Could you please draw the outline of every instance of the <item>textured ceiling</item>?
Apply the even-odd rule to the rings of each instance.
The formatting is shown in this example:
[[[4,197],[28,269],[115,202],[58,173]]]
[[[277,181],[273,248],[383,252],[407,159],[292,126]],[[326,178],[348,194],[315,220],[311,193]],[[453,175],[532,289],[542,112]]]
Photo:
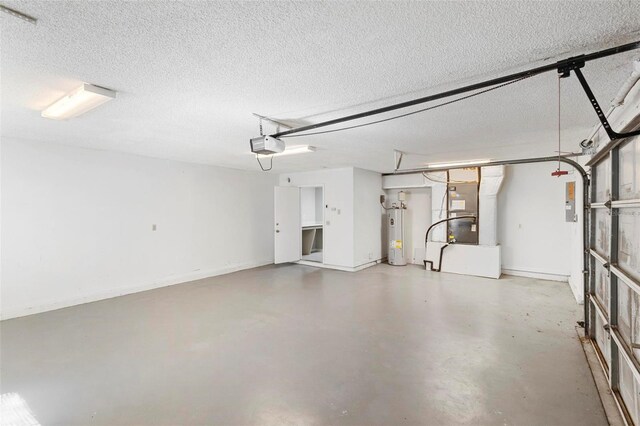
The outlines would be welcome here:
[[[259,132],[253,112],[293,123],[306,124],[424,95],[523,67],[640,39],[640,2],[309,2],[246,2],[3,1],[7,5],[39,18],[36,26],[0,13],[1,47],[2,137],[36,140],[255,170],[258,166],[248,151],[248,140]],[[557,77],[551,72],[457,104],[399,120],[334,134],[287,139],[288,145],[309,144],[318,147],[317,153],[275,158],[275,172],[351,165],[387,172],[393,167],[393,148],[424,155],[409,158],[407,164],[481,158],[505,158],[554,154],[557,138]],[[64,122],[41,119],[39,110],[85,81],[117,90],[118,98],[83,116]],[[562,81],[562,120],[563,150],[577,150],[577,142],[585,137],[597,119],[573,77]],[[601,102],[605,106],[631,71],[631,60],[640,57],[639,51],[588,64],[584,72]]]

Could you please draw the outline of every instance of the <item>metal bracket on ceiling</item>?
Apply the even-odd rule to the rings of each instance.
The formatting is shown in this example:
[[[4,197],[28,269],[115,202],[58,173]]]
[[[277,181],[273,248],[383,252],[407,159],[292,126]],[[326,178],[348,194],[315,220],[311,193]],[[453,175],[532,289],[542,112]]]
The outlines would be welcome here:
[[[0,4],[0,11],[1,11],[15,17],[35,25],[36,23],[37,25],[37,18],[35,18],[31,16],[16,10]]]
[[[584,54],[570,59],[557,68],[561,78],[568,78],[573,70],[598,117],[608,136],[612,141],[629,137],[640,135],[640,130],[623,133],[618,133],[612,129],[605,113],[601,108],[581,70],[585,65]]]
[[[281,126],[286,128],[289,129],[293,128],[293,127],[280,121],[271,118],[266,116],[255,113],[251,114],[260,119],[276,124],[277,126]]]
[[[394,155],[395,171],[399,170],[403,157],[403,152],[398,150],[394,150]]]

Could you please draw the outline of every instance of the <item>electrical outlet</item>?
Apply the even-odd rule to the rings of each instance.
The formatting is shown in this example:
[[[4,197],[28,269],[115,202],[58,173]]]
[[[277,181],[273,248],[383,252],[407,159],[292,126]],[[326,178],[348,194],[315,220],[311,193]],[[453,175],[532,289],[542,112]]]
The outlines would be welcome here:
[[[157,226],[156,224],[152,224],[152,231],[156,231],[157,230]]]

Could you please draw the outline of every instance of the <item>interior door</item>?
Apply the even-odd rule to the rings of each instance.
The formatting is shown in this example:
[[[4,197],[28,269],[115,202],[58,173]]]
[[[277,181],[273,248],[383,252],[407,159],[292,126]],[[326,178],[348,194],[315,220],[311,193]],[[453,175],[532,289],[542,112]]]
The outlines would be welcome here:
[[[274,221],[274,254],[276,264],[299,261],[301,257],[301,246],[300,203],[300,191],[298,187],[275,187],[274,194],[274,202],[275,208]]]

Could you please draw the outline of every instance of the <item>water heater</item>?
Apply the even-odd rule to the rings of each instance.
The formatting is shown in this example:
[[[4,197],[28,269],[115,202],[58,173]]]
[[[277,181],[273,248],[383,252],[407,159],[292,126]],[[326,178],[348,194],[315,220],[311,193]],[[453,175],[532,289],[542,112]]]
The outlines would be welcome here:
[[[401,203],[401,207],[395,206],[388,210],[387,211],[387,233],[389,242],[388,253],[388,262],[390,265],[401,266],[407,265],[404,253],[404,214],[405,210],[404,203]]]

